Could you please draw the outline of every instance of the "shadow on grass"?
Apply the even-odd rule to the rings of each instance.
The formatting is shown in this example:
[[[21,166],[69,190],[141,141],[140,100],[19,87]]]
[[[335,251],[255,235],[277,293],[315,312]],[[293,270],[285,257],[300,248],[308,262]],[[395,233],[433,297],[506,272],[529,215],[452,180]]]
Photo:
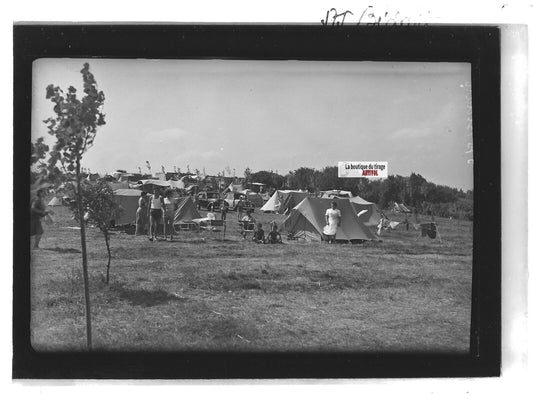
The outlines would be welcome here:
[[[42,248],[43,250],[50,251],[67,254],[80,253],[81,253],[81,251],[77,249],[71,248],[62,248],[56,247],[54,248]]]
[[[165,304],[179,299],[174,295],[160,289],[149,290],[143,289],[132,289],[124,287],[120,285],[115,285],[114,290],[119,297],[136,306],[143,306],[148,307]]]

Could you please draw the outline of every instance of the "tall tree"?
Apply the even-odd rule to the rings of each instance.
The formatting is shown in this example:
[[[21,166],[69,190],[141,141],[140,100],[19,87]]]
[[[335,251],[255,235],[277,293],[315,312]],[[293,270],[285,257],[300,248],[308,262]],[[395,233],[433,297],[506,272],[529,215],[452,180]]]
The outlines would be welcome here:
[[[250,168],[248,167],[247,167],[244,172],[244,183],[247,187],[248,186],[252,183],[252,172]]]
[[[98,128],[105,124],[105,116],[103,112],[103,108],[105,97],[103,92],[98,90],[96,81],[89,69],[89,64],[85,63],[80,71],[82,75],[84,96],[78,100],[76,87],[70,86],[66,93],[59,87],[51,84],[46,89],[46,96],[54,105],[53,109],[55,116],[43,121],[47,126],[49,134],[55,137],[56,141],[50,154],[49,167],[53,169],[60,166],[67,179],[74,178],[76,183],[76,201],[79,215],[84,216],[81,188],[81,163],[84,153],[92,146]],[[86,313],[87,346],[90,351],[92,347],[91,311],[90,305],[85,223],[83,218],[79,219],[82,254],[82,267],[83,271]]]
[[[305,189],[313,191],[315,188],[315,171],[313,168],[301,167],[294,171],[290,171],[287,177],[287,183],[290,189]]]
[[[254,182],[259,182],[264,184],[268,188],[272,188],[279,189],[283,187],[284,183],[284,177],[271,171],[266,171],[262,170],[252,174],[250,179]]]

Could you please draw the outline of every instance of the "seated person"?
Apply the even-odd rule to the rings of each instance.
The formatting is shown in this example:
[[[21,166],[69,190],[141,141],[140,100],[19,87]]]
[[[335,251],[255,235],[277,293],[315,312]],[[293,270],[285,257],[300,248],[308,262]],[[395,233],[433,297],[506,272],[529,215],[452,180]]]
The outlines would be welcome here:
[[[268,234],[267,239],[267,243],[272,244],[280,244],[282,243],[282,239],[280,234],[277,230],[277,226],[278,225],[274,224],[272,226],[272,231]]]
[[[262,224],[258,222],[257,227],[258,227],[256,231],[254,232],[253,241],[257,243],[264,243],[265,241],[265,234],[263,229],[262,228]]]
[[[246,230],[250,230],[254,228],[255,218],[251,216],[251,211],[247,210],[245,215],[242,219],[241,221],[242,225],[242,229],[241,234],[242,234],[245,239],[246,237]]]

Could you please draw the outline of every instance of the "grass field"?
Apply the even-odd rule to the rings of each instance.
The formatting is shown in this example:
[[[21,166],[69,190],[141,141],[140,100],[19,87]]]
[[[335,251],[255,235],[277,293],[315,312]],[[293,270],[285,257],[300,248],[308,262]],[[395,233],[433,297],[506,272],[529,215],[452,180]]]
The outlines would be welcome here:
[[[220,233],[179,232],[173,242],[150,242],[145,238],[117,232],[112,235],[111,244],[113,254],[110,284],[104,282],[107,257],[103,237],[97,229],[88,228],[88,249],[93,320],[93,343],[95,350],[134,350],[307,351],[422,351],[467,352],[469,347],[472,262],[472,222],[437,219],[443,242],[422,238],[414,242],[418,233],[401,228],[385,234],[382,241],[353,245],[290,241],[282,245],[258,245],[239,236],[235,213],[229,213],[226,241],[222,242]],[[32,291],[32,345],[37,350],[84,350],[86,345],[84,307],[79,231],[66,208],[58,207],[53,225],[46,225],[40,251],[32,251],[31,279]],[[257,212],[256,217],[265,224],[275,216]]]

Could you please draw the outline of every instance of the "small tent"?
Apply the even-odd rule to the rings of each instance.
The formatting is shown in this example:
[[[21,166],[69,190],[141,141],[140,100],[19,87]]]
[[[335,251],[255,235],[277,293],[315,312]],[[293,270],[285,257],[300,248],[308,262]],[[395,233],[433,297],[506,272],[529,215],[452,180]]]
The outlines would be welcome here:
[[[194,220],[202,217],[198,211],[196,206],[193,201],[192,197],[184,197],[182,198],[178,198],[176,204],[176,210],[174,220],[174,224],[189,223]]]
[[[121,207],[122,212],[119,217],[115,221],[115,225],[119,226],[124,225],[135,224],[136,220],[136,213],[138,206],[138,202],[142,191],[135,189],[118,189],[114,191],[115,199]]]
[[[323,229],[325,225],[325,215],[326,211],[330,206],[331,200],[323,198],[311,198],[307,197],[294,208],[287,219],[283,223],[281,228],[295,237],[313,240],[320,240],[322,237]],[[377,237],[357,218],[357,213],[352,204],[348,199],[337,199],[336,201],[342,216],[341,225],[338,229],[336,236],[337,240],[345,241],[366,240],[373,240]]]
[[[350,202],[351,202],[361,222],[367,226],[378,226],[381,216],[381,214],[375,203],[369,202],[358,196],[350,198]]]
[[[264,203],[263,198],[257,193],[250,190],[244,190],[242,193],[245,195],[246,199],[250,201],[255,208],[262,207]]]
[[[53,197],[48,204],[48,206],[62,206],[63,204],[63,202],[61,198],[57,197]]]
[[[263,206],[260,210],[266,212],[288,213],[298,204],[306,197],[310,194],[306,191],[278,190],[277,190]]]
[[[166,183],[168,183],[170,188],[173,189],[184,189],[185,187],[185,185],[183,181],[181,180],[167,180]]]
[[[121,189],[129,189],[129,186],[127,182],[108,182],[107,185],[114,191]]]
[[[321,197],[324,198],[352,198],[353,194],[349,191],[339,190],[329,190],[325,191],[321,191]]]
[[[394,204],[393,211],[396,213],[410,213],[410,211],[403,203],[399,204],[396,202],[394,202]]]

